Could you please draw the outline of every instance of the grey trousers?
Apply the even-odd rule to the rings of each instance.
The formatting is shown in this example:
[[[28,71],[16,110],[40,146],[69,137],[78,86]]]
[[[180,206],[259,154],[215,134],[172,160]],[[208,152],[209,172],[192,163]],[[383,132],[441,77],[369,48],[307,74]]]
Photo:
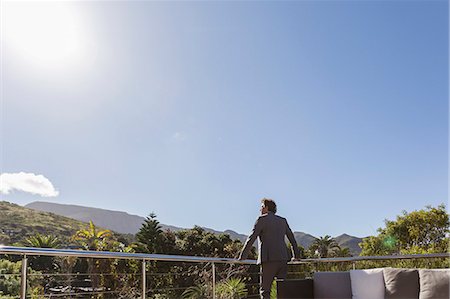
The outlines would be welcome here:
[[[275,277],[279,279],[285,279],[287,275],[287,261],[271,261],[269,262],[264,262],[261,264],[260,287],[260,294],[262,299],[270,299],[271,286]]]

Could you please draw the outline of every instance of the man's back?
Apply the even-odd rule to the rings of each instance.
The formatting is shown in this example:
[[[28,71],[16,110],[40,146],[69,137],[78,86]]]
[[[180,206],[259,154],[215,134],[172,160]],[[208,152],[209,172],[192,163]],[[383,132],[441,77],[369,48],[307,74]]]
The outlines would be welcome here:
[[[287,261],[290,259],[287,251],[287,247],[285,241],[285,236],[287,236],[293,247],[295,257],[298,257],[298,247],[293,234],[285,218],[278,216],[271,212],[260,216],[257,220],[251,234],[248,238],[243,250],[243,256],[247,256],[248,253],[256,238],[259,237],[260,243],[258,247],[258,263],[270,261]]]
[[[261,216],[262,225],[263,227],[261,232],[259,235],[260,242],[259,262],[272,261],[285,261],[289,260],[287,249],[285,242],[285,236],[288,228],[286,219],[276,215],[272,213],[268,213],[268,214]]]

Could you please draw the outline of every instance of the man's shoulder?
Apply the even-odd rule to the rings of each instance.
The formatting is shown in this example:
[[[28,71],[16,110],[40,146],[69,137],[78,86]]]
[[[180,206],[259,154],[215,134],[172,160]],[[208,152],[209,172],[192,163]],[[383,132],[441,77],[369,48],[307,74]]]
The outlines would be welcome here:
[[[286,218],[282,217],[283,216],[276,215],[274,214],[275,217],[277,217],[277,219],[285,221],[287,221]]]
[[[276,222],[277,220],[281,222],[282,221],[287,222],[286,218],[280,216],[273,213],[266,213],[268,214],[264,214],[260,216],[259,216],[258,220],[273,219],[269,221],[271,221],[275,220]]]
[[[260,215],[257,220],[259,221],[262,220],[266,219],[268,216],[268,214],[262,214],[264,215]]]
[[[273,215],[272,213],[267,213],[269,214],[264,214],[259,216],[257,220],[257,222],[270,221],[269,219],[271,219]]]

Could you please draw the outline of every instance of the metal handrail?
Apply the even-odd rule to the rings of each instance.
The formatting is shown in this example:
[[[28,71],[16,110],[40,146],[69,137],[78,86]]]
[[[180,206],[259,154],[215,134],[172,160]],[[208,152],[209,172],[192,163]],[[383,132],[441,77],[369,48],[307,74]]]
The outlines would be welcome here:
[[[256,260],[239,260],[227,258],[198,257],[194,256],[165,255],[161,254],[128,253],[122,252],[96,251],[65,249],[41,248],[7,246],[0,245],[0,254],[5,254],[22,255],[21,283],[20,294],[21,299],[26,299],[28,256],[53,256],[57,257],[68,256],[83,258],[95,258],[118,259],[127,259],[140,260],[142,263],[141,271],[142,271],[141,298],[145,299],[147,291],[146,286],[146,261],[153,261],[185,262],[204,263],[211,263],[213,271],[213,290],[215,287],[215,263],[230,264],[256,264]],[[215,293],[213,293],[213,299],[215,299]]]
[[[220,258],[206,257],[158,254],[131,253],[102,251],[96,251],[65,249],[42,248],[26,247],[20,247],[0,245],[0,254],[8,254],[33,256],[37,255],[50,256],[70,256],[84,258],[97,258],[120,259],[127,259],[159,261],[185,262],[208,263],[243,264],[255,265],[257,260],[240,260],[228,258]],[[401,255],[375,256],[362,256],[346,257],[303,259],[292,260],[289,264],[321,263],[338,262],[352,262],[376,260],[407,259],[430,258],[450,258],[450,252],[445,253],[423,254]]]
[[[21,284],[20,299],[26,299],[28,256],[69,256],[83,258],[129,259],[138,260],[142,260],[142,289],[141,298],[145,299],[147,291],[146,288],[146,261],[153,261],[187,262],[202,263],[211,263],[212,267],[213,282],[213,290],[215,290],[216,274],[215,263],[230,264],[244,264],[253,265],[257,264],[257,260],[240,260],[228,258],[221,258],[188,256],[156,254],[133,253],[102,251],[94,251],[67,249],[39,248],[29,247],[20,247],[0,245],[0,254],[5,254],[22,255]],[[355,267],[355,263],[359,261],[381,260],[404,259],[433,258],[450,258],[450,252],[445,253],[404,255],[374,256],[341,257],[335,258],[301,259],[290,261],[289,264],[327,263],[332,262],[349,262],[353,263],[353,268]],[[215,299],[215,292],[213,292],[213,299]]]
[[[102,251],[75,250],[71,249],[36,248],[32,247],[20,247],[0,245],[0,254],[28,255],[59,256],[70,256],[84,258],[96,258],[119,259],[127,259],[161,261],[184,262],[209,263],[244,264],[256,264],[256,260],[239,260],[228,258],[217,258],[207,257],[187,256],[173,255],[155,254],[133,253]]]

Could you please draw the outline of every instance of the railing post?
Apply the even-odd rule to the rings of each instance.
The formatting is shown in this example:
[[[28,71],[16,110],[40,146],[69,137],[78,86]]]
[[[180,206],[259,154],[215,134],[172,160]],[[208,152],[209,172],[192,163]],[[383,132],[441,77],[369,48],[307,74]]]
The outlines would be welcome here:
[[[355,270],[355,261],[353,261],[352,264],[353,270]]]
[[[216,297],[216,273],[215,264],[213,261],[212,266],[212,285],[213,299],[217,298]]]
[[[21,275],[21,280],[20,295],[20,299],[26,299],[27,289],[27,272],[28,260],[26,255],[24,255],[22,260]]]
[[[142,299],[145,299],[146,297],[146,261],[144,258],[142,261]]]

